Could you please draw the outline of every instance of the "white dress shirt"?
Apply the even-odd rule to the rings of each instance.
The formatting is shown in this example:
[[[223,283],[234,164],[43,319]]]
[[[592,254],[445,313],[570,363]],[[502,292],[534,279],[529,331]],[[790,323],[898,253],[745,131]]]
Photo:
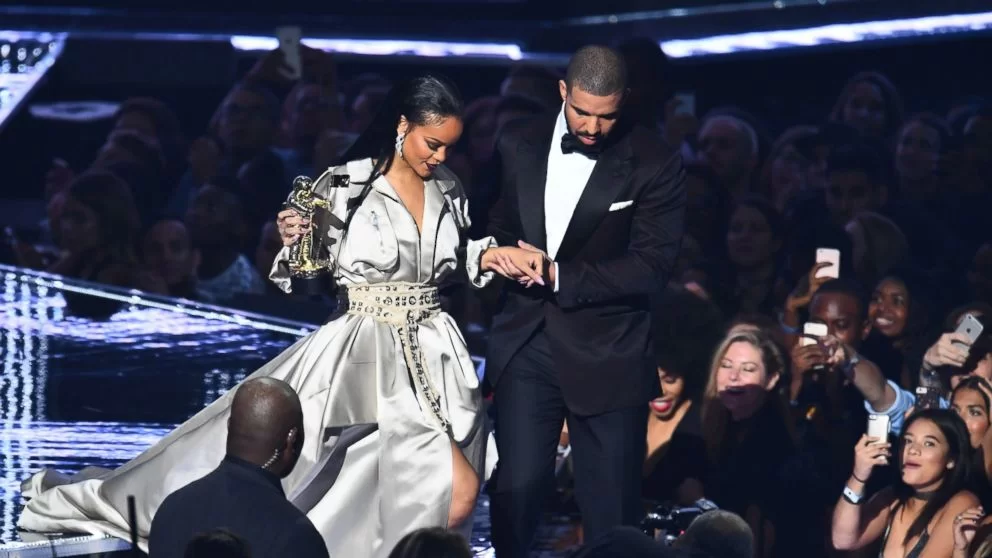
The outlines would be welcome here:
[[[548,257],[555,259],[575,209],[595,166],[596,161],[579,153],[563,154],[561,148],[561,137],[568,132],[563,106],[556,122],[549,151],[545,189],[545,221]],[[558,291],[557,263],[555,265],[555,278],[554,292]]]

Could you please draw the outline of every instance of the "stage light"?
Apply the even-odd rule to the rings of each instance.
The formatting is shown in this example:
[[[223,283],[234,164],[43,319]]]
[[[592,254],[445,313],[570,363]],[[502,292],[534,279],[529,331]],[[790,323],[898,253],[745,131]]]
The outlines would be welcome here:
[[[744,52],[765,51],[837,44],[867,42],[894,39],[979,32],[992,30],[992,12],[984,13],[947,15],[905,19],[837,24],[806,28],[721,35],[691,39],[661,41],[661,47],[670,58],[682,58]]]
[[[54,64],[62,50],[66,35],[58,34],[0,30],[0,131],[5,123],[36,87],[50,67]]]
[[[472,58],[489,58],[521,60],[524,55],[519,45],[504,43],[470,43],[406,40],[380,39],[318,38],[304,38],[301,42],[311,48],[332,52],[374,56],[393,56],[404,55],[422,57],[443,57],[450,56]],[[278,41],[275,37],[238,35],[230,37],[230,42],[236,49],[244,51],[269,51],[278,48]]]

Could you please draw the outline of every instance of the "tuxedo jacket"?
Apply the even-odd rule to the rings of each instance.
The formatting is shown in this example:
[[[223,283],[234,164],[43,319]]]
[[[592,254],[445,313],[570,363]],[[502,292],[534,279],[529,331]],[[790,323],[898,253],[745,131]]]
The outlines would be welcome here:
[[[645,403],[659,391],[650,344],[650,297],[665,286],[676,261],[683,231],[685,199],[684,174],[680,153],[668,146],[654,131],[635,125],[614,130],[619,135],[599,156],[571,217],[555,259],[558,265],[558,292],[551,285],[526,287],[507,281],[491,326],[486,368],[488,384],[496,386],[512,359],[542,325],[548,337],[562,393],[571,412],[592,415]],[[496,144],[502,165],[501,195],[490,217],[490,232],[501,245],[515,246],[521,239],[546,251],[545,188],[549,153],[553,142],[557,150],[562,138],[553,138],[557,113],[507,123]]]

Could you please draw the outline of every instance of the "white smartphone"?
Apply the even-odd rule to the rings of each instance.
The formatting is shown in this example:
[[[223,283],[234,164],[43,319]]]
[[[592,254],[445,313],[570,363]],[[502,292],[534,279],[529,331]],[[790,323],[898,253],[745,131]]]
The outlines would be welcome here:
[[[818,248],[816,251],[816,263],[830,263],[831,265],[818,270],[815,275],[816,278],[827,277],[836,279],[840,277],[840,250],[829,248]]]
[[[818,339],[825,336],[829,333],[828,325],[817,322],[806,322],[803,327],[803,335],[800,341],[801,346],[815,345]]]
[[[287,26],[277,28],[276,33],[279,43],[279,48],[283,54],[285,63],[288,69],[283,72],[286,77],[293,80],[299,80],[302,76],[302,61],[300,53],[301,27]]]
[[[967,313],[962,319],[956,330],[956,333],[961,334],[969,338],[972,344],[976,342],[978,338],[983,332],[983,326],[973,314]]]
[[[874,438],[878,441],[887,441],[890,425],[890,420],[888,415],[882,414],[871,414],[868,416],[867,427],[867,435],[872,438]]]
[[[674,95],[674,98],[678,101],[678,105],[675,110],[675,114],[695,115],[696,109],[696,101],[695,94],[690,92],[679,92]]]

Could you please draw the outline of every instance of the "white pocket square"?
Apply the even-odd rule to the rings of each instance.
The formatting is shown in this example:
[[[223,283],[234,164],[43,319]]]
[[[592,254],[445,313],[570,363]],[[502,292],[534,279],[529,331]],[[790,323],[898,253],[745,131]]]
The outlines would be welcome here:
[[[613,203],[609,208],[609,211],[612,212],[618,211],[624,209],[633,205],[633,200],[628,200],[630,201],[625,201]]]

